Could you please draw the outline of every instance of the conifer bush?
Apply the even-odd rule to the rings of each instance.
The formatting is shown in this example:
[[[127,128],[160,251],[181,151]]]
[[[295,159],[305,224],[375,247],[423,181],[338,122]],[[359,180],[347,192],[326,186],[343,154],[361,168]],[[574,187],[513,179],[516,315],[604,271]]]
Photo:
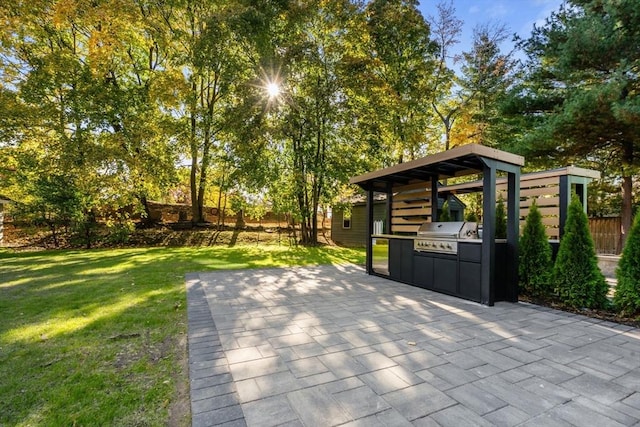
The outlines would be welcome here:
[[[449,205],[449,201],[445,200],[442,207],[442,211],[439,218],[438,218],[440,222],[451,222],[452,220]]]
[[[616,290],[613,302],[617,310],[623,314],[629,316],[640,315],[640,212],[637,213],[632,227],[628,234],[624,249],[616,271],[617,283]]]
[[[607,298],[608,286],[597,264],[597,258],[593,241],[588,226],[588,220],[577,195],[573,194],[564,228],[564,234],[560,242],[560,246],[553,270],[553,280],[562,303],[575,308],[601,308],[608,304]]]
[[[495,237],[499,239],[505,239],[507,236],[507,222],[506,211],[502,195],[500,195],[496,208],[495,215],[496,213]]]
[[[521,286],[526,294],[537,297],[549,297],[552,291],[551,280],[551,275],[553,267],[551,247],[548,240],[545,228],[542,222],[542,216],[537,206],[534,201],[527,216],[524,227],[519,246],[520,253],[519,266],[519,276]]]
[[[465,220],[468,222],[478,222],[478,218],[475,212],[473,211],[468,211],[470,212],[466,215]]]

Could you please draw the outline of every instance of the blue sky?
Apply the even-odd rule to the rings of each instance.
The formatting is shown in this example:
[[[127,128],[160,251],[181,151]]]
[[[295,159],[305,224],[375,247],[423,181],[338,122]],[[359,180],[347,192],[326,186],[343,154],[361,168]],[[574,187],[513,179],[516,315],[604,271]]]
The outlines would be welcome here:
[[[528,38],[535,22],[541,26],[552,11],[557,10],[563,0],[453,0],[453,4],[456,10],[456,16],[463,21],[463,32],[460,38],[461,42],[457,48],[456,53],[468,50],[471,44],[473,29],[477,24],[492,23],[498,23],[505,24],[510,34],[516,33],[523,38]],[[439,0],[420,0],[419,8],[425,18],[436,14],[436,5]],[[509,37],[509,42],[503,46],[503,50],[509,50],[513,47]]]

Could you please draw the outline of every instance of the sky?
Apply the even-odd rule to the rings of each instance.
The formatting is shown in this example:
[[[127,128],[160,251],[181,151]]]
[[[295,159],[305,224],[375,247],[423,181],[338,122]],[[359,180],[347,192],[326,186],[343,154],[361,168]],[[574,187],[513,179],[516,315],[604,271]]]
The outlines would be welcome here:
[[[453,50],[456,54],[470,49],[474,27],[479,24],[493,23],[505,24],[510,34],[516,33],[525,39],[529,37],[534,24],[542,25],[551,12],[558,9],[563,0],[453,0],[453,5],[456,10],[456,16],[463,21],[463,28],[459,45]],[[419,8],[425,18],[436,15],[437,11],[435,6],[440,0],[420,0]],[[508,51],[514,46],[510,37],[503,47],[503,51]]]

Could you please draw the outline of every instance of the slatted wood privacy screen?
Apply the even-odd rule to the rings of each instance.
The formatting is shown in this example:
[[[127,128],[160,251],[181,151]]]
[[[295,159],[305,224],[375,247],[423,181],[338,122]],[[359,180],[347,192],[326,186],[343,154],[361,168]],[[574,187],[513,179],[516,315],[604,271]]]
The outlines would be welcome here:
[[[417,233],[419,227],[422,223],[431,221],[432,212],[431,181],[427,181],[392,188],[393,192],[391,219],[393,232],[412,233]]]
[[[555,170],[547,172],[521,175],[520,184],[520,231],[524,226],[526,218],[534,201],[538,207],[542,217],[542,222],[546,228],[547,236],[551,239],[559,239],[560,231],[560,177]],[[506,201],[506,180],[500,179],[497,185],[498,197],[502,196]]]
[[[593,179],[598,179],[601,175],[596,171],[571,166],[563,168],[520,175],[520,208],[519,212],[520,230],[524,227],[526,218],[534,201],[538,207],[549,239],[559,239],[560,235],[561,209],[562,202],[569,204],[572,184],[578,184],[585,185]],[[426,181],[393,188],[392,211],[392,228],[393,232],[415,233],[423,222],[432,220],[431,182]],[[438,187],[439,193],[458,194],[482,191],[482,180],[464,183]],[[496,183],[497,198],[502,196],[506,206],[507,194],[507,178],[497,178]],[[560,187],[561,177],[565,177],[569,187],[566,193],[566,201],[562,200]]]

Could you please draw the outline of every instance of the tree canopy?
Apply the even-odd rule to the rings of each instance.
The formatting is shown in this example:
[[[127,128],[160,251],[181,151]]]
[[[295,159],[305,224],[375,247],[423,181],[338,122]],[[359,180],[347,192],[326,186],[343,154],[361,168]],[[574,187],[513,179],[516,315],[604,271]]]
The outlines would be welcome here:
[[[638,168],[638,35],[640,19],[633,0],[572,0],[520,44],[529,58],[525,68],[518,74],[511,53],[499,49],[509,30],[492,22],[476,27],[471,49],[454,58],[452,52],[463,28],[451,1],[434,5],[434,16],[424,19],[415,0],[315,0],[304,2],[285,0],[173,0],[164,2],[59,0],[0,5],[0,17],[6,26],[0,34],[0,191],[25,205],[23,212],[35,220],[57,219],[52,223],[88,230],[97,217],[114,215],[131,205],[145,217],[149,200],[172,198],[171,194],[188,189],[192,223],[206,222],[205,200],[213,200],[223,209],[228,198],[239,209],[260,202],[273,211],[290,214],[302,227],[301,241],[316,244],[318,211],[335,200],[352,175],[472,142],[519,151],[538,165],[569,160],[588,166],[598,163],[623,184],[623,211],[630,219],[632,184]]]
[[[639,81],[640,53],[637,46],[640,35],[640,14],[635,0],[571,0],[548,18],[545,24],[534,29],[531,38],[520,42],[527,56],[526,70],[520,84],[515,88],[505,111],[514,113],[515,120],[510,133],[516,137],[505,147],[518,151],[539,164],[570,162],[586,166],[597,167],[621,182],[623,201],[622,212],[624,233],[628,231],[631,224],[633,179],[637,174],[639,164],[640,134],[640,114]]]

